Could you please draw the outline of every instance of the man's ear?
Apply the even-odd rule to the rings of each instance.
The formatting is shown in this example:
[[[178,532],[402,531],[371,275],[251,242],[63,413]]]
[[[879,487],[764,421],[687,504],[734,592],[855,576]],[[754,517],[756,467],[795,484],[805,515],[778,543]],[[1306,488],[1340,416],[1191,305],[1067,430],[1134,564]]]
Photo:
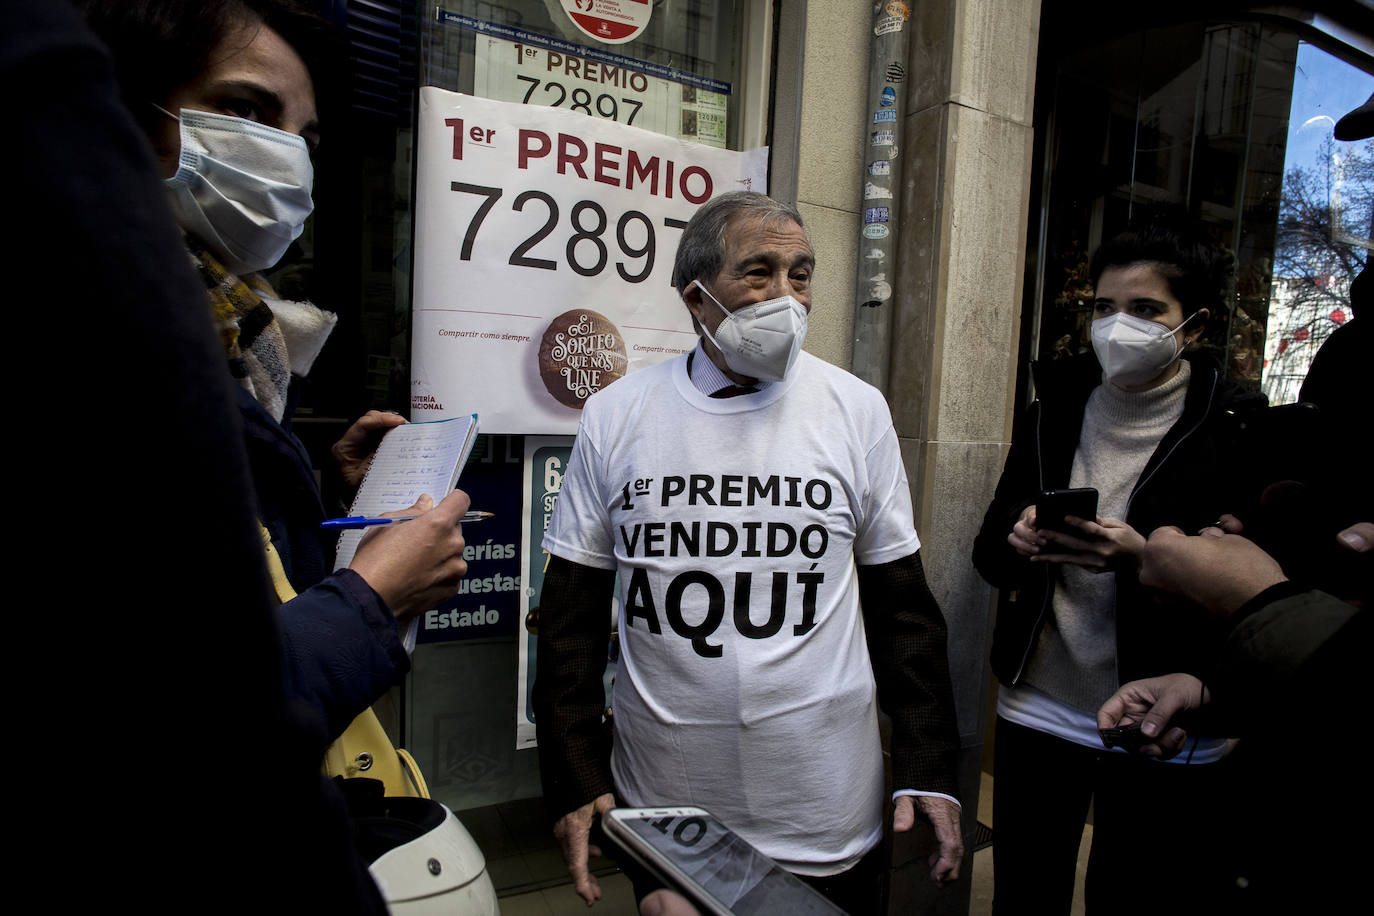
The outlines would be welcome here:
[[[693,279],[684,289],[680,295],[694,321],[694,326],[700,321],[707,303],[699,283]]]

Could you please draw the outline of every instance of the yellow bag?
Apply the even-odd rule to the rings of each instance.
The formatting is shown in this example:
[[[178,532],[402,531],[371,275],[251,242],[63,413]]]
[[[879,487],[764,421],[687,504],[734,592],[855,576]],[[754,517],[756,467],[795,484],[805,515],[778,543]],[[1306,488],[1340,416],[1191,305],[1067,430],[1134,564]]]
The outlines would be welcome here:
[[[348,778],[371,778],[383,782],[385,796],[419,797],[427,799],[431,797],[422,773],[413,758],[406,750],[394,747],[373,710],[369,707],[357,717],[325,752],[324,770],[327,775]],[[264,526],[261,530],[268,567],[279,602],[284,603],[296,597],[296,593],[287,578],[279,556],[271,542],[269,533]]]

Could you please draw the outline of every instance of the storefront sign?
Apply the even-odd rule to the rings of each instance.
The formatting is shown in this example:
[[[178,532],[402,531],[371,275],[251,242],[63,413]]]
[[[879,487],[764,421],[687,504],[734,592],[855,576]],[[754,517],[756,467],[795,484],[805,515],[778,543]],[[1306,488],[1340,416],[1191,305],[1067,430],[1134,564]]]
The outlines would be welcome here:
[[[457,412],[481,414],[483,433],[574,434],[585,398],[621,376],[690,350],[697,340],[686,310],[670,285],[671,265],[681,229],[700,203],[730,190],[766,191],[767,149],[739,153],[706,147],[563,109],[492,101],[427,87],[420,94],[412,335],[412,420],[442,419]]]

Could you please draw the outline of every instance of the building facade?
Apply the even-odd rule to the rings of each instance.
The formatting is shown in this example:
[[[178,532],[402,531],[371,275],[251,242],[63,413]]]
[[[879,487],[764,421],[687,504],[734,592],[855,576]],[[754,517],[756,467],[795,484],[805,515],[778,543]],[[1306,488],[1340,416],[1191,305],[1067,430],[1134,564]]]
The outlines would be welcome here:
[[[1288,401],[1303,368],[1293,361],[1350,316],[1347,290],[1371,237],[1365,146],[1330,141],[1333,121],[1374,93],[1374,21],[1363,3],[1333,4],[1323,11],[1235,4],[1175,4],[1103,12],[1099,5],[1032,0],[883,0],[826,4],[792,0],[662,0],[651,7],[641,36],[611,46],[622,57],[729,85],[729,93],[682,93],[656,123],[669,134],[735,150],[769,145],[769,193],[798,204],[818,257],[807,350],[864,377],[884,379],[912,488],[926,569],[948,619],[962,749],[966,844],[971,851],[991,686],[985,657],[995,597],[969,563],[972,543],[1005,459],[1014,414],[1029,398],[1026,362],[1072,355],[1088,346],[1086,260],[1096,246],[1151,206],[1182,207],[1237,253],[1235,306],[1206,332],[1234,378]],[[321,172],[321,208],[295,272],[306,292],[342,311],[341,329],[317,369],[299,428],[322,450],[353,416],[371,406],[402,409],[409,399],[414,96],[421,85],[546,105],[586,70],[537,83],[505,75],[495,57],[523,35],[592,47],[596,36],[569,26],[571,0],[441,0],[438,5],[335,0],[325,12],[348,29],[355,52],[346,136]],[[522,626],[420,645],[408,685],[393,698],[392,726],[418,758],[437,797],[461,812],[479,837],[486,821],[528,817],[539,791],[534,751],[516,749],[517,645],[528,636]],[[873,297],[864,268],[874,204],[870,166],[881,157],[899,166],[881,312],[881,345],[868,340]],[[493,435],[483,446],[482,469],[463,481],[478,507],[518,501],[521,437]],[[968,881],[940,893],[924,883],[914,862],[920,838],[899,841],[891,912],[968,910]],[[489,585],[468,597],[485,615],[495,608],[502,577],[519,589],[518,572],[480,564],[471,575]],[[875,87],[892,86],[899,106],[888,148],[875,153]],[[904,60],[875,61],[875,40],[904,35]],[[492,872],[501,891],[536,885],[544,878]],[[496,546],[515,544],[524,534],[493,528]]]

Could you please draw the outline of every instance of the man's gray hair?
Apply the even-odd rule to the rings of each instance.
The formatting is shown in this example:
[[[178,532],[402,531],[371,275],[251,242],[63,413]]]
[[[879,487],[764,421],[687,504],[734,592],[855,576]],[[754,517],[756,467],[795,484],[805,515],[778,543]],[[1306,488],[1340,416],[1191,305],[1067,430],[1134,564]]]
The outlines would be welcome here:
[[[676,253],[671,283],[680,295],[693,280],[715,278],[723,268],[725,256],[725,234],[731,220],[739,214],[759,218],[766,225],[788,220],[803,227],[802,217],[794,206],[780,202],[758,192],[738,191],[720,195],[703,204],[695,213],[683,231]]]

